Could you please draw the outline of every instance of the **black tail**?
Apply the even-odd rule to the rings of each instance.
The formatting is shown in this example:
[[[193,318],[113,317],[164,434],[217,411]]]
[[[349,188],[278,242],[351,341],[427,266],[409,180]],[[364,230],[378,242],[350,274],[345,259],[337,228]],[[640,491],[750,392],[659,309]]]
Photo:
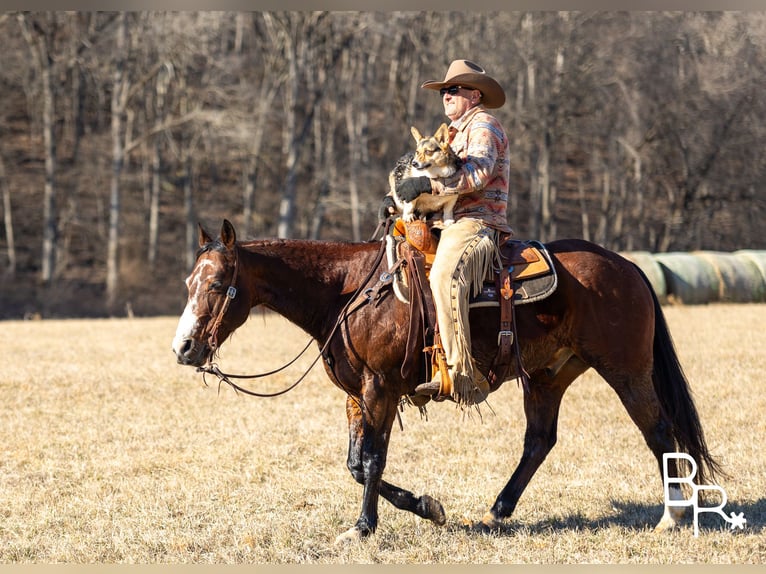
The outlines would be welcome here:
[[[655,312],[655,329],[653,345],[654,365],[652,377],[655,390],[659,397],[662,406],[673,426],[673,434],[679,448],[694,458],[698,466],[697,483],[708,484],[717,476],[725,476],[721,466],[712,456],[707,447],[702,426],[691,393],[688,382],[678,358],[661,306],[652,285],[641,269],[636,267],[649,288],[653,299]]]

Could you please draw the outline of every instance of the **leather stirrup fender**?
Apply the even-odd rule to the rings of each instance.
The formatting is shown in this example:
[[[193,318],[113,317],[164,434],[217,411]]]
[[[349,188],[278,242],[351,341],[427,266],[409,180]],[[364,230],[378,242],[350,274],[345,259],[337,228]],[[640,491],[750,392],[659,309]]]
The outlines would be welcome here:
[[[489,371],[488,381],[492,390],[498,388],[510,374],[513,360],[514,328],[512,310],[514,290],[511,278],[513,267],[504,267],[500,273],[498,281],[498,290],[500,294],[500,329],[498,335],[498,350]]]

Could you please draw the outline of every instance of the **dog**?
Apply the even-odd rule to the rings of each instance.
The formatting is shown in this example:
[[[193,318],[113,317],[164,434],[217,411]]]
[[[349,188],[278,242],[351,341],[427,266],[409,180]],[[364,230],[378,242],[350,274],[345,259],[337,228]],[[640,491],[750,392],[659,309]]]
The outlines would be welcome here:
[[[400,158],[389,175],[390,193],[405,222],[411,222],[418,218],[425,220],[427,215],[441,210],[443,214],[442,219],[444,225],[449,225],[454,222],[453,210],[458,197],[457,194],[442,196],[424,193],[410,202],[403,201],[396,193],[396,184],[405,178],[423,176],[434,179],[452,176],[461,166],[462,162],[449,145],[449,129],[446,123],[442,123],[433,136],[424,137],[415,127],[411,127],[411,132],[416,142],[416,149]]]

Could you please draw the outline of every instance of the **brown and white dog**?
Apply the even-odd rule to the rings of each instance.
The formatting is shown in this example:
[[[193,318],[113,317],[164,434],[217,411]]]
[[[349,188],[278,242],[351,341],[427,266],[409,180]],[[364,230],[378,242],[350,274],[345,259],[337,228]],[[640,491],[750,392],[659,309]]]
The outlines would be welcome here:
[[[432,179],[448,177],[454,174],[462,165],[462,161],[454,152],[449,144],[449,130],[446,123],[442,123],[433,136],[422,136],[416,127],[411,127],[411,132],[416,142],[416,149],[401,157],[389,175],[389,193],[393,198],[397,208],[401,212],[403,221],[410,222],[419,217],[424,220],[426,215],[442,210],[443,224],[448,225],[454,222],[453,208],[458,198],[458,194],[441,196],[427,193],[422,194],[409,203],[404,201],[396,194],[396,184],[401,180],[412,177],[426,176]]]

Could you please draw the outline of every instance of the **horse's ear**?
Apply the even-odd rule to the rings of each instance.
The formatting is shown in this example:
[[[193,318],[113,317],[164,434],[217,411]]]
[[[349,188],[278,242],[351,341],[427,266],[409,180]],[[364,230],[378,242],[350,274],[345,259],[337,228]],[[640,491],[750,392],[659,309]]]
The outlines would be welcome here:
[[[198,236],[199,248],[213,241],[212,237],[208,234],[202,226],[202,224],[198,222]]]
[[[233,247],[236,241],[236,233],[234,228],[231,222],[224,218],[223,224],[221,230],[221,242],[229,249]]]

